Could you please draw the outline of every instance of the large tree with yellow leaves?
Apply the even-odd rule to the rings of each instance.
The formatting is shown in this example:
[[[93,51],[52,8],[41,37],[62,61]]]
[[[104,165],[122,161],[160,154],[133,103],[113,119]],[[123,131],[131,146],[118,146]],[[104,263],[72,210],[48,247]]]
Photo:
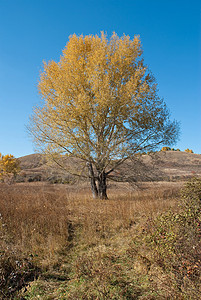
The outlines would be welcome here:
[[[137,153],[156,149],[161,144],[173,144],[177,138],[178,128],[176,121],[170,121],[169,113],[164,102],[158,95],[156,82],[153,76],[144,63],[140,38],[136,35],[133,40],[128,36],[119,37],[114,33],[109,40],[103,33],[99,36],[71,36],[58,63],[53,61],[44,64],[44,69],[40,76],[39,87],[39,92],[43,100],[41,105],[35,108],[32,115],[29,127],[35,142],[61,166],[64,156],[74,157],[84,162],[88,169],[86,176],[90,178],[93,197],[107,198],[106,187],[106,179],[113,170],[126,160]]]

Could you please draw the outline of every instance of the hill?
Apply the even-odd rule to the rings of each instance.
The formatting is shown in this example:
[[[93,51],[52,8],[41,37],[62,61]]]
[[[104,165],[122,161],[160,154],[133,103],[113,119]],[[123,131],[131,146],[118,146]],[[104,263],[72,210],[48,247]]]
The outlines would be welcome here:
[[[159,157],[158,162],[158,166],[169,179],[183,179],[197,175],[197,176],[201,176],[201,154],[197,154],[178,151],[161,151],[163,152],[159,152],[158,157]]]
[[[194,176],[201,176],[201,154],[197,154],[178,151],[162,151],[149,155],[143,155],[132,160],[126,162],[118,168],[118,170],[114,171],[111,177],[118,181],[128,181],[132,182],[141,181],[157,181],[161,180],[170,181],[184,180]],[[61,170],[56,165],[50,166],[42,154],[33,154],[25,156],[19,158],[21,169],[20,173],[15,180],[18,182],[47,181],[51,183],[73,183],[78,179],[74,176],[69,174],[67,171],[72,169],[72,166],[76,166],[77,170],[81,168],[81,163],[76,159],[68,159],[66,163],[66,170]]]

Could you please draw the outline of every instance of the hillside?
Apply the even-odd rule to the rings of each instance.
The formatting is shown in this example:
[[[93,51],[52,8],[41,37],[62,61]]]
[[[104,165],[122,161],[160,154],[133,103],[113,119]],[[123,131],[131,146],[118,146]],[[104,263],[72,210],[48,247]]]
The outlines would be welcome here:
[[[119,169],[112,174],[115,179],[119,181],[125,180],[132,181],[148,181],[152,180],[156,181],[163,180],[168,181],[183,180],[196,175],[201,177],[201,154],[197,154],[177,151],[164,151],[153,154],[152,156],[144,155],[140,158],[124,163]],[[47,181],[53,183],[72,183],[78,180],[66,171],[60,169],[56,166],[50,166],[45,159],[43,155],[39,154],[33,154],[25,156],[19,158],[20,161],[21,171],[16,180],[18,182]],[[74,159],[68,159],[66,168],[71,170],[73,165],[78,169],[82,167],[78,160]]]
[[[32,154],[30,155],[24,156],[17,159],[21,162],[20,163],[21,171],[17,177],[16,180],[18,182],[24,182],[43,181],[47,181],[51,183],[68,183],[75,179],[74,178],[66,172],[60,169],[56,166],[51,166],[47,162],[45,158],[42,154]]]
[[[176,151],[162,151],[164,152],[159,152],[158,167],[171,179],[182,179],[182,178],[194,176],[194,175],[201,176],[201,154],[197,154],[184,152]]]

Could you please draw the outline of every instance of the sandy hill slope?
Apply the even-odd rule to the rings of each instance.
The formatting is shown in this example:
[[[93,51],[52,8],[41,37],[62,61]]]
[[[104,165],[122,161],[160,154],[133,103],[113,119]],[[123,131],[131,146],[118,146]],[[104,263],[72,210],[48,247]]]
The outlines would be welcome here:
[[[160,170],[167,176],[171,179],[180,179],[182,178],[189,177],[197,175],[197,176],[201,176],[201,154],[197,154],[178,151],[163,151],[158,153],[158,159],[156,163]]]
[[[158,152],[150,156],[148,155],[142,155],[140,159],[139,158],[125,163],[116,171],[112,175],[120,181],[123,180],[145,181],[154,180],[184,180],[196,175],[201,177],[201,154],[197,154],[178,151],[161,151],[163,152]],[[17,182],[36,181],[48,181],[52,183],[72,183],[77,179],[65,171],[63,171],[58,168],[49,166],[43,155],[39,154],[32,154],[25,156],[19,158],[21,168],[21,172],[17,177]],[[77,168],[81,167],[80,163],[75,159],[69,159],[68,164],[76,166]]]
[[[24,182],[43,181],[47,181],[51,183],[74,183],[77,179],[76,177],[71,175],[67,170],[71,171],[74,167],[78,169],[82,168],[78,160],[73,158],[67,159],[66,160],[66,170],[63,170],[56,165],[57,164],[52,164],[48,163],[44,155],[40,154],[32,154],[27,156],[19,157],[18,160],[20,161],[20,165],[21,171],[17,177],[16,180],[18,182]]]

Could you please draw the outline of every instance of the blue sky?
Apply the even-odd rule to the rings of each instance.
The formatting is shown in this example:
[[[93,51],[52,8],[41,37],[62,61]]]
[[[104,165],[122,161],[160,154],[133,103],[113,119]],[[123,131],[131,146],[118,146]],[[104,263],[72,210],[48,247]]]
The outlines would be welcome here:
[[[93,1],[87,0],[83,1],[53,0],[0,0],[0,129],[0,152],[4,154],[11,153],[17,157],[33,153],[34,148],[26,130],[26,126],[33,107],[40,101],[37,91],[37,84],[42,66],[42,61],[54,60],[58,61],[62,50],[68,41],[68,37],[74,33],[78,35],[97,34],[104,31],[110,36],[114,30],[120,37],[124,33],[132,37],[136,34],[140,35],[144,51],[145,62],[150,68],[157,80],[159,89],[159,95],[164,98],[173,118],[180,122],[181,130],[180,140],[175,147],[185,150],[187,148],[193,149],[195,153],[201,153],[201,29],[201,0],[195,0],[107,0]]]

